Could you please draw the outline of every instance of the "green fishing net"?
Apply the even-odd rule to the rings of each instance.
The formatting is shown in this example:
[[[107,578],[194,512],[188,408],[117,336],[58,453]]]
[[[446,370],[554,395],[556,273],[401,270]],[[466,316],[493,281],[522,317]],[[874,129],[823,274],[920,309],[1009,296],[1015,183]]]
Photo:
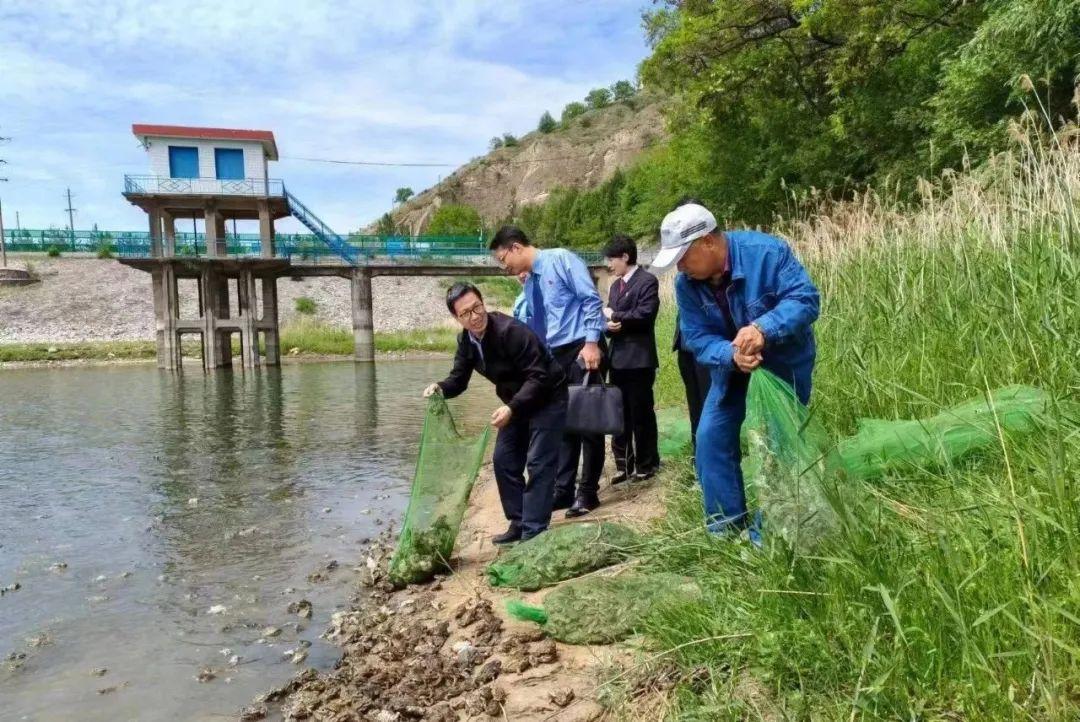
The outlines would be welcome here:
[[[658,434],[658,449],[661,459],[671,459],[686,455],[691,452],[691,427],[689,418],[686,408],[682,406],[675,406],[656,411]]]
[[[392,583],[399,585],[427,581],[437,572],[449,569],[449,561],[473,485],[477,477],[491,430],[487,426],[479,436],[468,438],[459,434],[445,399],[437,394],[430,397],[419,445],[419,451],[410,498],[398,544],[389,566],[389,577]]]
[[[742,430],[745,447],[742,464],[748,509],[761,511],[765,530],[771,535],[779,534],[794,546],[803,546],[819,539],[834,528],[836,517],[830,497],[834,487],[827,477],[825,459],[831,447],[827,434],[811,416],[810,410],[799,402],[792,387],[763,368],[752,374],[747,395],[747,411]]]
[[[985,397],[971,400],[948,408],[931,417],[911,420],[859,419],[857,434],[838,442],[836,458],[830,460],[851,479],[867,480],[881,477],[888,472],[909,469],[923,469],[947,466],[973,451],[1000,443],[999,433],[1028,433],[1034,430],[1047,408],[1049,396],[1038,388],[1015,385],[994,390]]]
[[[636,532],[622,525],[610,522],[590,523],[562,524],[513,547],[499,556],[486,570],[491,586],[516,588],[525,591],[532,591],[624,561],[629,557],[633,546],[640,541]]]
[[[508,600],[507,610],[514,619],[539,623],[547,635],[559,641],[571,644],[606,644],[625,639],[641,629],[649,616],[661,607],[700,594],[697,584],[674,573],[643,574],[625,573],[617,576],[586,578],[565,583],[547,594],[541,607],[529,605],[519,600]]]

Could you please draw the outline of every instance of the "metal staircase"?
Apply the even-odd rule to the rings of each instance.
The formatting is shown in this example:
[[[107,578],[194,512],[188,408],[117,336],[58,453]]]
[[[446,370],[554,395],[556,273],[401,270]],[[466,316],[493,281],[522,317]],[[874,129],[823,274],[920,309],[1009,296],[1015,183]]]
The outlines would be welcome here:
[[[291,214],[334,252],[349,264],[355,266],[359,265],[360,253],[357,248],[349,244],[346,240],[336,233],[332,229],[286,189],[282,189]]]

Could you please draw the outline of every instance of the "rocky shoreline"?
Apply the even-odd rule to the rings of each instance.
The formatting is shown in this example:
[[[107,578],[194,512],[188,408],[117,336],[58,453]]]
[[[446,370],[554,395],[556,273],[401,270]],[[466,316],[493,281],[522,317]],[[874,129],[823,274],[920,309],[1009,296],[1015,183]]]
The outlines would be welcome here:
[[[284,685],[263,695],[240,713],[239,720],[310,720],[318,722],[390,722],[410,720],[445,722],[460,720],[506,719],[525,722],[555,720],[577,722],[600,719],[608,713],[599,694],[612,667],[626,667],[632,654],[628,646],[569,646],[545,638],[537,626],[512,620],[505,612],[506,599],[523,598],[533,603],[543,598],[544,591],[528,594],[489,587],[483,574],[496,552],[488,539],[504,525],[491,467],[486,465],[476,486],[458,539],[453,572],[426,584],[395,590],[386,579],[386,568],[395,540],[389,532],[372,542],[361,563],[364,580],[348,611],[335,614],[325,637],[341,646],[342,658],[333,670],[322,674],[309,668]],[[591,518],[640,523],[661,513],[657,486],[645,484],[602,493],[603,505]]]

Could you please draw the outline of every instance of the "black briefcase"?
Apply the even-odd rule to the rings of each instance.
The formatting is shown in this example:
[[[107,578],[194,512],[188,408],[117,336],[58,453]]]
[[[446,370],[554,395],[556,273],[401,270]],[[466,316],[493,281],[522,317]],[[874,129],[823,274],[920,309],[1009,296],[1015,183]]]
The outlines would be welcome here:
[[[569,385],[566,424],[566,431],[573,433],[606,435],[621,434],[623,430],[623,400],[620,388],[605,384],[602,374],[598,372],[587,372],[579,385]],[[588,383],[594,373],[599,377],[599,383]]]

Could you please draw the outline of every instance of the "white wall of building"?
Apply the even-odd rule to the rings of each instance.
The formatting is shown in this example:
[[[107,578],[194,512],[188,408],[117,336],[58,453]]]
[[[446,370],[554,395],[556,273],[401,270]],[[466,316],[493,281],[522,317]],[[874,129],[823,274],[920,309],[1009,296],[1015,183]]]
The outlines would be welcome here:
[[[215,157],[214,148],[242,149],[244,154],[245,178],[264,180],[267,176],[267,161],[262,143],[245,141],[191,139],[189,138],[169,138],[147,137],[150,168],[149,175],[165,178],[170,177],[169,156],[168,146],[198,147],[199,159],[199,174],[201,178],[216,179]]]

